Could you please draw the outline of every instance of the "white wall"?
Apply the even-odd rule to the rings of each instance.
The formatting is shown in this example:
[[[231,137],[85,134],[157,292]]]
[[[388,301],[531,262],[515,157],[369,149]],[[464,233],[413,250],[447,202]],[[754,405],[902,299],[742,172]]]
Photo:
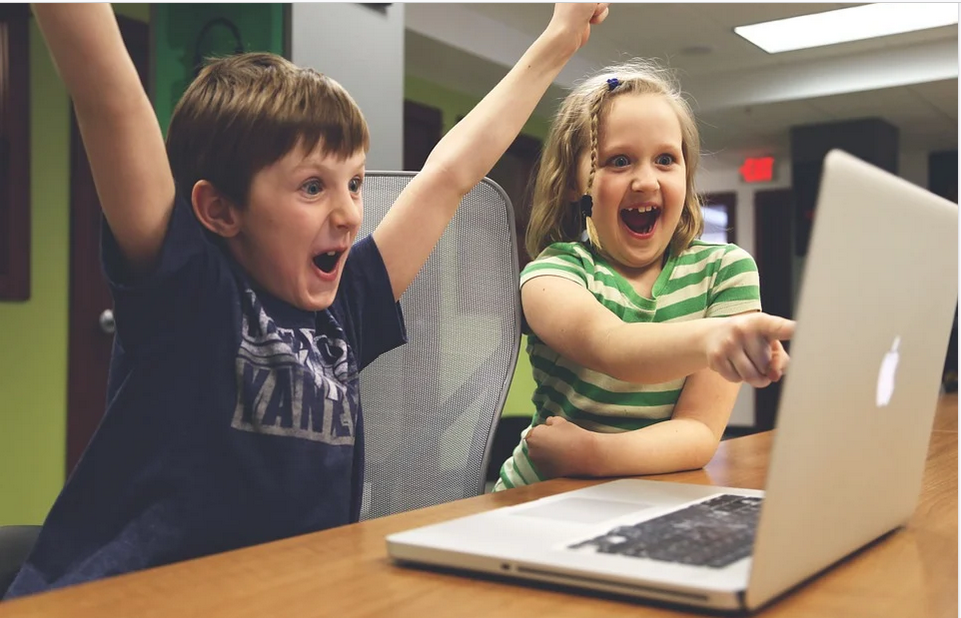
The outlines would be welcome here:
[[[735,192],[737,196],[736,215],[736,233],[737,244],[753,255],[755,247],[754,208],[754,195],[757,191],[791,187],[791,159],[777,160],[773,181],[764,183],[748,184],[741,180],[737,165],[706,154],[702,157],[696,180],[696,186],[699,192]],[[903,152],[899,153],[898,170],[899,176],[923,188],[928,186],[928,153],[919,151]],[[738,427],[754,426],[754,388],[745,384],[740,390],[729,424]],[[804,259],[796,256],[794,274],[794,301],[796,306],[801,272],[803,268]]]
[[[381,5],[377,8],[351,3],[292,3],[291,8],[291,60],[298,65],[312,68],[331,77],[344,86],[357,102],[365,116],[371,131],[371,146],[367,160],[367,170],[401,170],[403,162],[404,3]]]

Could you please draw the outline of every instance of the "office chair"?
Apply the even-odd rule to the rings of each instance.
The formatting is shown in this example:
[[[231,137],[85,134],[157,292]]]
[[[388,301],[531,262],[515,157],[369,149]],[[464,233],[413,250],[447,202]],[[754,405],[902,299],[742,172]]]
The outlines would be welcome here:
[[[0,600],[2,598],[13,581],[30,552],[41,529],[40,525],[7,525],[0,527]]]
[[[496,183],[486,178],[468,193],[429,259],[401,299],[409,342],[379,358],[361,372],[360,391],[365,427],[365,483],[360,519],[368,519],[482,494],[493,437],[515,369],[520,341],[519,278],[513,208],[508,197]],[[409,172],[367,172],[363,185],[364,221],[359,237],[371,233],[415,173]]]

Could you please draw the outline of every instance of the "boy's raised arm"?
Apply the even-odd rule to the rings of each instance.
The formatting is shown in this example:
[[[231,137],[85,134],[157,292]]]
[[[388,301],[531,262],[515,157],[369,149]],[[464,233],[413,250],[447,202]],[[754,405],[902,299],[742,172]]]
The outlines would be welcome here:
[[[71,96],[101,205],[109,225],[132,272],[143,272],[151,267],[158,256],[172,211],[175,189],[158,121],[122,39],[111,5],[104,4],[35,4],[32,8],[58,71]]]
[[[607,17],[607,3],[557,4],[549,25],[509,72],[466,117],[448,132],[432,151],[422,170],[408,185],[373,234],[388,271],[395,297],[399,299],[425,262],[453,216],[462,198],[485,176],[514,140],[548,87],[575,52],[587,42],[592,24],[600,23]]]

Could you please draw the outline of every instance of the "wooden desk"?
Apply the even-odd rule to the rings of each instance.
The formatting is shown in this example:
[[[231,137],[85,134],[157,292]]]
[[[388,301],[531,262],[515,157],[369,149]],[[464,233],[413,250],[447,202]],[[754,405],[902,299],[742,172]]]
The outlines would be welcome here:
[[[638,602],[538,586],[394,566],[386,556],[384,535],[429,523],[534,499],[600,481],[559,479],[523,488],[474,498],[96,582],[0,604],[0,616],[127,616],[135,618],[205,616],[254,617],[281,616],[552,616],[675,616],[691,614]],[[958,615],[957,396],[948,396],[941,401],[931,438],[922,492],[916,513],[907,527],[847,559],[757,614],[765,616],[878,616],[935,618]],[[672,481],[763,488],[772,434],[764,433],[725,441],[707,469],[665,476]]]

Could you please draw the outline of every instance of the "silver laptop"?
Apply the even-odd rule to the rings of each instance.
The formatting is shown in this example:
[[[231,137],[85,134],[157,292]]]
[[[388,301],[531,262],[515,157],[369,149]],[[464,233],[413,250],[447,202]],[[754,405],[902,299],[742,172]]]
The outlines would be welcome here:
[[[387,536],[388,553],[395,561],[457,568],[714,609],[753,610],[908,520],[916,506],[958,293],[958,206],[840,151],[833,151],[826,157],[791,349],[792,363],[784,380],[765,491],[634,479],[623,479]]]

